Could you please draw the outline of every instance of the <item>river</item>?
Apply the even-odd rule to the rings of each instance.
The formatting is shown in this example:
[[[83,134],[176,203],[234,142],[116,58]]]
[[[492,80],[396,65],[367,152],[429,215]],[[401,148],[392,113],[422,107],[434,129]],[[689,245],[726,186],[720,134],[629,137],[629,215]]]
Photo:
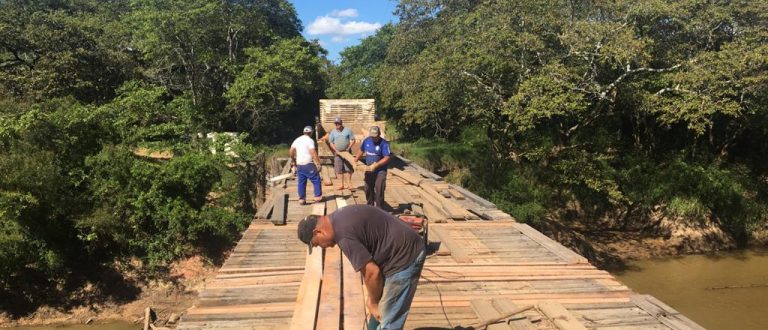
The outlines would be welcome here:
[[[768,250],[743,250],[734,252],[720,253],[713,255],[703,255],[685,256],[666,259],[643,260],[630,263],[628,270],[612,274],[636,292],[653,295],[704,327],[710,329],[767,329],[768,323]]]

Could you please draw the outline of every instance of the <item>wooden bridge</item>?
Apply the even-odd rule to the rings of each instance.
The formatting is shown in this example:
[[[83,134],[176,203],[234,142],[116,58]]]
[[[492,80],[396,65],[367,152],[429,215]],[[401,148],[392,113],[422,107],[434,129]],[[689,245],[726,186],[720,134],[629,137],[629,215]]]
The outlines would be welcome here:
[[[499,210],[490,202],[462,188],[445,182],[438,176],[399,156],[391,162],[387,179],[386,202],[391,213],[417,212],[429,217],[429,252],[406,325],[407,329],[447,329],[480,328],[487,321],[517,312],[500,323],[489,325],[491,329],[703,329],[688,318],[651,296],[636,294],[605,271],[596,269],[584,258]],[[216,277],[200,294],[198,303],[184,315],[177,329],[365,329],[365,293],[361,278],[337,247],[324,250],[316,247],[312,254],[307,254],[307,247],[297,239],[296,222],[310,214],[324,215],[351,204],[365,204],[362,170],[354,172],[351,190],[335,190],[336,181],[328,151],[321,147],[323,158],[324,201],[303,206],[298,204],[296,181],[291,178],[277,182],[267,200]]]

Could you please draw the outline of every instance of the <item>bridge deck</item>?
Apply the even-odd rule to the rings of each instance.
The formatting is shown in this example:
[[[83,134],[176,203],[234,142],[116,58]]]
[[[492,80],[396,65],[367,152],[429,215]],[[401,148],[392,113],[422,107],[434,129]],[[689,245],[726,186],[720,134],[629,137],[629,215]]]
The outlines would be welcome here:
[[[410,329],[452,329],[470,326],[524,307],[532,307],[515,315],[508,324],[494,324],[487,329],[701,329],[697,324],[651,296],[637,295],[606,272],[596,269],[587,260],[524,224],[520,224],[488,202],[459,187],[446,184],[433,174],[399,159],[393,165],[387,180],[387,201],[389,210],[396,214],[408,210],[429,215],[430,250],[406,327]],[[360,171],[353,176],[353,190],[336,190],[332,167],[327,163],[322,170],[324,178],[333,185],[324,186],[325,201],[303,206],[297,203],[295,180],[290,179],[273,187],[271,196],[215,278],[200,294],[199,303],[185,314],[177,329],[363,329],[365,292],[360,278],[337,248],[322,250],[317,247],[311,256],[296,236],[296,222],[308,214],[328,214],[349,204],[365,204]]]

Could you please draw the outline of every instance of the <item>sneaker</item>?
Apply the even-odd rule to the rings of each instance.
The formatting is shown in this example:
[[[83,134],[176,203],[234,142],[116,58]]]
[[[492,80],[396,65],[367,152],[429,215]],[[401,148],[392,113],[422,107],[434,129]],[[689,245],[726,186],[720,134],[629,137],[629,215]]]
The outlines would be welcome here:
[[[303,199],[299,199],[298,201],[299,205],[306,205],[306,201]]]
[[[318,196],[320,197],[315,197],[314,200],[316,202],[321,202],[323,200],[323,196]]]

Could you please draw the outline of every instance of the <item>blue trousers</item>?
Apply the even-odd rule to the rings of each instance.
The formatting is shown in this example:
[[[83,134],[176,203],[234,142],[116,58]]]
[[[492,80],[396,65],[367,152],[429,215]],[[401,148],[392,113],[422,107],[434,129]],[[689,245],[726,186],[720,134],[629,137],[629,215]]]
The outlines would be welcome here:
[[[318,170],[314,163],[303,165],[297,165],[298,187],[298,191],[299,199],[306,200],[306,183],[308,179],[312,182],[314,189],[314,197],[318,197],[322,196],[322,187],[321,178]]]
[[[425,251],[422,251],[411,265],[404,269],[384,279],[385,282],[382,297],[379,303],[379,310],[381,317],[381,321],[377,322],[374,318],[370,319],[368,325],[369,330],[375,329],[380,330],[399,329],[403,329],[415,294],[420,276],[425,260]]]

